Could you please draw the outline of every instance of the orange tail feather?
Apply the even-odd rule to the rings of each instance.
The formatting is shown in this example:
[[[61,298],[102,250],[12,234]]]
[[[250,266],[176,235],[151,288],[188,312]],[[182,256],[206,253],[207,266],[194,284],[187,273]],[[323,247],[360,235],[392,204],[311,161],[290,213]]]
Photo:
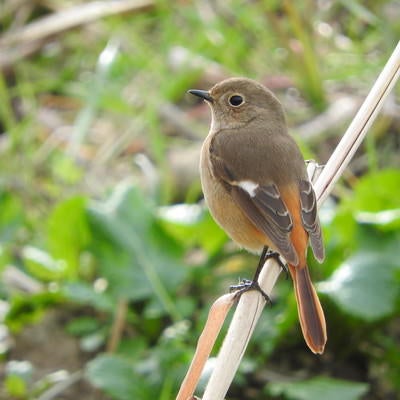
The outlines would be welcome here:
[[[311,351],[318,354],[322,354],[327,340],[325,316],[317,294],[312,283],[307,266],[302,267],[289,265],[290,272],[293,280],[297,302],[300,323],[304,338]]]

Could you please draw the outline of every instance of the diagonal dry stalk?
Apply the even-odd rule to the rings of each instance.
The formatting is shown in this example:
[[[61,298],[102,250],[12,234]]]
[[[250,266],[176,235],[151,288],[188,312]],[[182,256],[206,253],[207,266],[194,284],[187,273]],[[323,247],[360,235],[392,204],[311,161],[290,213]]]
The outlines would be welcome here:
[[[394,86],[400,74],[400,42],[399,42],[361,107],[315,183],[314,187],[319,205],[327,198],[333,187],[349,163],[381,108],[384,101]],[[258,320],[265,305],[265,300],[257,291],[244,293],[241,297],[220,351],[217,358],[215,366],[203,395],[203,400],[223,400],[230,386]],[[264,266],[259,278],[259,283],[264,292],[270,294],[281,271],[280,267],[274,259],[269,259]],[[194,378],[188,387],[178,393],[177,400],[192,400],[197,382]],[[211,348],[205,348],[200,351],[203,355],[211,353]],[[194,358],[192,364],[199,370],[200,366]],[[207,341],[214,344],[215,338]],[[190,369],[187,376],[191,375]]]

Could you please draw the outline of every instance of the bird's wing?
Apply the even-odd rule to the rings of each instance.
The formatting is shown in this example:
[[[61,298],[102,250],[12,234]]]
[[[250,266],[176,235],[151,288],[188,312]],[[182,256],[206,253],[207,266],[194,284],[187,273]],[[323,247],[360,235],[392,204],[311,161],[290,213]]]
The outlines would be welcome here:
[[[286,206],[281,197],[278,187],[273,183],[262,185],[257,184],[251,180],[243,179],[243,177],[236,176],[233,170],[224,159],[215,154],[211,153],[210,156],[212,165],[213,173],[231,193],[232,197],[238,206],[259,230],[265,233],[280,254],[290,263],[294,265],[298,265],[298,256],[290,239],[290,235],[293,225],[292,218]]]
[[[321,263],[324,259],[325,255],[320,225],[317,213],[317,206],[316,197],[311,183],[307,180],[300,180],[300,192],[301,214],[302,222],[305,229],[308,233],[310,242],[315,258]]]

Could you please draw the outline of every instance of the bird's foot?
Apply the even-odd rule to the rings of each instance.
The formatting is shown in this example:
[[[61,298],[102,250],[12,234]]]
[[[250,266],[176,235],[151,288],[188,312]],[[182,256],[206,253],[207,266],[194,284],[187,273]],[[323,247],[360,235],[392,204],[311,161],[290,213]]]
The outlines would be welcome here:
[[[249,279],[243,279],[241,283],[237,285],[231,285],[230,288],[230,292],[235,292],[235,299],[239,299],[242,295],[244,293],[251,290],[255,290],[259,292],[264,298],[267,303],[272,304],[272,302],[270,298],[262,289],[257,281],[247,280]]]

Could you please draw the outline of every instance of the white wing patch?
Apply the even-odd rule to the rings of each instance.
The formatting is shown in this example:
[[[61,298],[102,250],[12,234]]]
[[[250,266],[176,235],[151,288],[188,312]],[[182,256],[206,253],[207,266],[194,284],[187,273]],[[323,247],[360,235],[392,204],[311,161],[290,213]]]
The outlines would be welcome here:
[[[245,180],[237,182],[237,186],[238,186],[245,191],[251,196],[249,197],[255,197],[256,193],[257,188],[258,190],[259,185],[256,183],[250,180]]]

